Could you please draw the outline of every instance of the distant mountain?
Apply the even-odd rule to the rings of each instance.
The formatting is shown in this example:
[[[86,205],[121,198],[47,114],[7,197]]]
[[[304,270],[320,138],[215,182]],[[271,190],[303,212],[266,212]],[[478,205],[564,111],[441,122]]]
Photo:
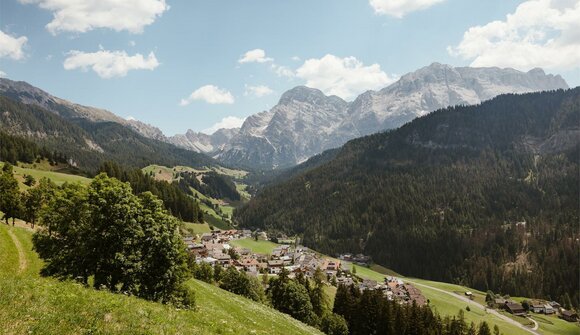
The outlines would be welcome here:
[[[278,104],[271,109],[248,117],[237,134],[227,142],[219,142],[220,146],[210,145],[208,138],[189,136],[189,142],[171,141],[177,145],[197,151],[209,153],[216,158],[226,163],[264,169],[293,166],[327,149],[338,147],[351,139],[389,129],[394,129],[417,117],[447,106],[475,104],[505,93],[520,93],[568,88],[566,82],[558,75],[547,75],[539,68],[524,73],[513,69],[455,67],[436,63],[407,74],[391,85],[379,91],[368,91],[360,95],[352,102],[347,102],[335,96],[325,96],[321,91],[301,86],[292,89],[283,94]]]
[[[579,220],[580,87],[574,89],[516,95],[501,95],[478,105],[449,107],[418,118],[393,131],[378,133],[349,141],[340,149],[302,164],[279,182],[264,188],[245,206],[237,210],[234,219],[239,225],[267,230],[269,234],[300,235],[306,245],[327,254],[362,253],[372,256],[375,262],[406,275],[459,283],[485,291],[509,292],[518,296],[533,296],[580,303],[580,291],[577,277],[580,266],[577,224]]]
[[[88,171],[96,171],[101,163],[106,160],[113,160],[123,165],[140,168],[151,164],[172,165],[185,165],[195,167],[217,165],[216,161],[205,155],[186,150],[165,142],[163,134],[156,128],[137,121],[126,120],[106,110],[79,105],[53,96],[27,83],[0,78],[0,129],[9,134],[25,137],[47,148],[67,155],[73,163]]]
[[[203,133],[189,130],[184,134],[177,134],[166,139],[166,141],[180,147],[199,152],[210,154],[219,152],[224,149],[225,145],[239,132],[240,128],[234,128],[232,129],[220,129],[210,135]]]

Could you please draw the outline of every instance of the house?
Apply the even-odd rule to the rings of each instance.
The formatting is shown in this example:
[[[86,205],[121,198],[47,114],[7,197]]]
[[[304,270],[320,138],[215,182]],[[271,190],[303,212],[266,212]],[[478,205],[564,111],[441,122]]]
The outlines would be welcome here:
[[[509,302],[505,304],[505,309],[510,313],[517,316],[525,316],[526,314],[526,312],[524,308],[521,304],[513,302]]]
[[[329,271],[336,271],[340,269],[340,261],[338,261],[330,260],[327,264],[326,270]]]
[[[549,305],[554,309],[557,310],[562,307],[561,306],[558,302],[555,301],[551,301],[550,303],[549,301]]]
[[[353,285],[354,283],[353,279],[349,277],[340,277],[336,279],[337,281],[337,286],[341,285],[348,286]]]
[[[259,262],[256,260],[252,258],[244,258],[240,260],[235,262],[245,270],[243,271],[255,273],[258,272],[259,268]]]
[[[565,310],[561,312],[561,318],[565,320],[570,322],[574,322],[578,321],[578,314],[572,311]]]
[[[220,254],[214,254],[214,257],[220,265],[221,265],[225,268],[226,268],[230,265],[231,261],[231,257],[229,254],[225,254],[224,253]]]
[[[547,314],[551,314],[555,313],[555,309],[548,303],[544,305],[544,313]]]
[[[497,298],[495,299],[494,300],[494,304],[500,308],[505,308],[505,304],[507,303],[507,300],[503,298]]]
[[[209,233],[204,233],[203,235],[202,233],[201,240],[203,244],[208,243],[213,241],[213,235]]]
[[[280,260],[271,260],[267,262],[268,266],[268,270],[270,274],[276,274],[280,273],[284,265],[284,261]]]
[[[530,306],[530,310],[535,313],[543,313],[545,310],[545,305],[538,302],[532,302],[532,303]]]

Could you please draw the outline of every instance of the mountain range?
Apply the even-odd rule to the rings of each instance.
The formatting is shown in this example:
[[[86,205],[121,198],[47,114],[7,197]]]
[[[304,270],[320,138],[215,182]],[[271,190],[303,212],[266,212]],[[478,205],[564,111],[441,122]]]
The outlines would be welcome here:
[[[543,70],[537,68],[524,73],[513,69],[457,67],[435,63],[403,76],[397,81],[382,90],[364,92],[350,103],[336,96],[327,96],[319,90],[302,86],[296,87],[284,93],[277,104],[270,110],[255,114],[247,118],[240,129],[221,130],[210,136],[189,131],[185,134],[168,138],[167,142],[196,151],[206,153],[221,161],[234,165],[265,169],[282,168],[295,165],[327,149],[338,147],[354,138],[390,129],[395,129],[417,117],[447,106],[476,104],[504,93],[520,93],[568,88],[567,83],[558,75],[545,74]]]
[[[353,101],[348,102],[336,96],[327,96],[320,90],[303,86],[295,87],[283,93],[278,103],[272,109],[249,116],[240,128],[218,130],[210,135],[189,130],[185,133],[167,137],[159,128],[134,119],[125,119],[103,109],[79,105],[51,95],[27,83],[0,79],[0,95],[24,104],[37,106],[81,128],[77,131],[91,133],[82,135],[81,146],[90,151],[105,153],[102,143],[114,144],[107,138],[94,139],[96,128],[107,127],[106,132],[127,132],[133,139],[122,138],[118,140],[128,145],[127,149],[138,144],[139,152],[144,149],[144,144],[154,147],[164,147],[166,151],[178,152],[177,147],[210,156],[227,165],[266,170],[291,167],[329,149],[339,147],[351,139],[378,132],[399,127],[417,117],[447,106],[476,104],[504,93],[519,93],[567,88],[567,83],[558,75],[545,74],[540,68],[525,72],[512,69],[457,67],[435,63],[403,76],[396,82],[381,90],[364,92]],[[172,161],[212,162],[197,156],[186,157],[187,153],[179,152],[180,159],[173,157]],[[139,165],[147,161],[146,157],[140,157],[130,165]],[[36,130],[25,129],[29,135]],[[39,136],[47,135],[40,131]]]

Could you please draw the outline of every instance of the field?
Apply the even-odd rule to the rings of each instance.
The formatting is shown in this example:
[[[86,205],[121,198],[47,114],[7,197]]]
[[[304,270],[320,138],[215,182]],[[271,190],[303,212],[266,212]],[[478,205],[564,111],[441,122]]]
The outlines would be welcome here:
[[[242,239],[236,240],[230,242],[231,245],[250,249],[253,253],[266,254],[271,254],[272,250],[279,245],[269,241],[261,240],[256,241],[251,238]]]
[[[192,234],[199,234],[208,233],[212,231],[207,223],[194,223],[184,222],[183,224],[185,229],[191,233]]]
[[[86,288],[72,282],[62,282],[54,279],[39,277],[38,272],[43,264],[31,249],[31,232],[25,229],[0,225],[0,308],[0,328],[3,334],[9,335],[14,334],[251,334],[318,334],[318,331],[268,307],[229,293],[211,285],[194,280],[189,281],[189,286],[196,292],[197,306],[196,311],[179,310],[172,307],[132,297]]]
[[[84,184],[90,184],[91,179],[85,177],[74,175],[57,172],[48,170],[42,170],[30,168],[25,168],[17,166],[14,166],[14,173],[16,178],[19,182],[21,189],[27,189],[28,187],[22,183],[25,175],[30,175],[34,177],[37,181],[44,177],[48,178],[58,185],[61,185],[66,182],[72,183],[77,182]],[[0,169],[5,163],[0,162]]]

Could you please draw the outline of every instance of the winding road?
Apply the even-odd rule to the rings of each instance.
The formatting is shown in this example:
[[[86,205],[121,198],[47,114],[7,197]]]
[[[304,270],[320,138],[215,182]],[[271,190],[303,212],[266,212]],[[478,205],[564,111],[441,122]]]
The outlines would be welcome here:
[[[461,295],[447,291],[434,287],[427,285],[415,282],[406,278],[405,280],[417,286],[423,287],[437,291],[442,293],[447,294],[465,302],[470,305],[474,306],[486,312],[494,315],[506,322],[522,329],[532,334],[537,335],[542,335],[536,331],[538,329],[538,325],[536,321],[529,318],[527,319],[534,323],[534,328],[529,328],[514,320],[508,317],[497,312],[496,310],[490,309],[481,304]]]

